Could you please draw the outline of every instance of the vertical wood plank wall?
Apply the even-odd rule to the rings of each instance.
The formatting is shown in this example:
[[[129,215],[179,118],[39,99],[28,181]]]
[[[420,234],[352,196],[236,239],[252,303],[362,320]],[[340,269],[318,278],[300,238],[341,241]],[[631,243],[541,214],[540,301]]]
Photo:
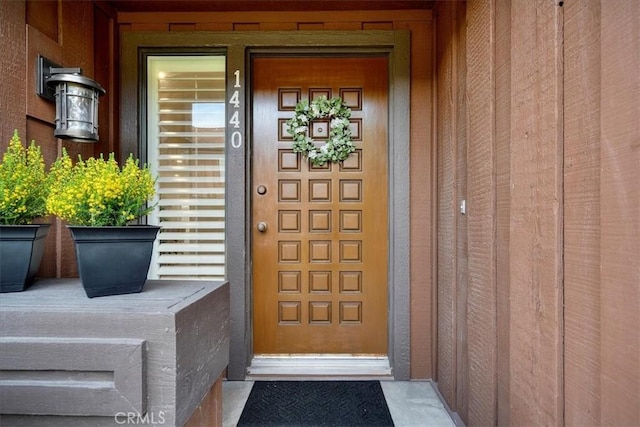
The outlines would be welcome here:
[[[437,347],[437,377],[440,392],[444,396],[452,410],[458,411],[456,395],[457,329],[457,315],[456,294],[458,287],[456,272],[456,204],[458,197],[455,192],[456,186],[455,177],[457,139],[456,112],[457,75],[456,68],[457,38],[453,36],[456,25],[454,6],[459,2],[451,2],[449,7],[439,9],[436,19],[437,33],[436,53],[437,93],[437,120],[436,124],[437,140],[437,252],[437,328],[438,332]],[[448,37],[439,37],[445,33]]]
[[[564,254],[565,274],[565,419],[568,425],[601,425],[600,401],[600,376],[593,374],[601,371],[600,354],[601,341],[600,336],[600,155],[601,130],[600,109],[601,78],[600,65],[600,34],[601,4],[593,2],[566,2],[565,11],[565,138],[564,162],[565,192]]]
[[[468,279],[467,330],[468,354],[466,360],[469,373],[466,389],[468,393],[468,418],[480,425],[491,425],[495,419],[496,385],[496,261],[496,179],[496,149],[495,112],[493,107],[495,88],[495,54],[492,44],[495,28],[492,11],[495,7],[492,2],[468,2],[467,9],[467,70],[474,70],[467,78],[468,122],[468,157],[466,171],[468,182],[466,197],[469,209],[466,216],[468,223]],[[484,365],[485,360],[493,363]]]
[[[600,113],[601,136],[600,145],[600,304],[600,365],[601,425],[640,425],[640,284],[640,24],[640,4],[636,1],[603,2],[601,10],[600,43],[600,70],[601,74]]]
[[[466,8],[464,2],[458,2],[455,22],[460,22],[460,25],[454,25],[456,33],[457,47],[454,52],[456,56],[455,63],[455,72],[456,90],[453,94],[454,98],[455,118],[455,151],[456,155],[455,176],[455,192],[457,196],[453,204],[455,215],[460,211],[461,200],[467,191],[468,135],[467,120],[468,112],[465,100],[467,92],[466,69],[467,65],[466,50],[467,45],[466,32]],[[466,215],[459,215],[456,227],[457,231],[455,236],[456,254],[456,270],[455,274],[457,283],[456,306],[458,344],[456,358],[456,372],[458,385],[456,391],[457,407],[460,412],[464,413],[468,411],[469,389],[468,391],[470,369],[468,364],[469,350],[467,336],[467,324],[468,313],[466,309],[468,302],[469,282],[468,265],[468,229],[469,225]]]
[[[496,40],[488,48],[495,54],[495,116],[487,119],[495,123],[495,157],[496,179],[495,223],[496,228],[495,251],[496,257],[495,261],[496,313],[495,325],[496,331],[496,359],[489,362],[494,364],[497,386],[495,403],[497,419],[503,425],[511,425],[510,408],[510,370],[506,368],[510,362],[510,335],[508,327],[511,315],[510,302],[509,272],[510,254],[509,246],[510,236],[510,156],[511,150],[510,127],[511,97],[510,93],[511,83],[511,52],[512,48],[510,31],[511,13],[511,0],[495,0],[491,5],[495,7],[495,12],[489,9],[488,14],[495,19],[494,27],[489,26],[487,33]],[[489,105],[492,98],[489,94]]]
[[[411,270],[410,333],[412,337],[410,355],[410,377],[416,379],[433,377],[434,362],[430,356],[433,345],[433,339],[431,334],[434,302],[432,296],[433,291],[432,246],[432,232],[434,220],[431,214],[434,187],[432,177],[435,169],[433,164],[431,136],[433,132],[431,119],[433,112],[432,76],[433,68],[433,29],[431,23],[427,25],[421,22],[402,22],[393,27],[399,29],[408,29],[411,33],[411,113],[410,180],[412,184],[410,191],[411,226],[412,234],[423,237],[411,239],[410,262]],[[427,232],[417,232],[416,230],[430,230]]]
[[[563,3],[544,1],[471,0],[462,11],[458,2],[441,2],[435,7],[436,37],[438,208],[438,344],[437,379],[440,392],[467,425],[640,425],[640,264],[640,111],[640,6],[627,0],[604,4],[595,0]],[[463,216],[456,210],[462,198],[467,200],[467,216]],[[467,146],[458,141],[466,127]],[[456,91],[464,91],[464,97],[451,95]]]
[[[562,323],[561,319],[562,301],[562,229],[562,84],[562,38],[561,29],[562,9],[556,2],[538,1],[512,3],[511,26],[512,46],[519,46],[511,51],[511,97],[510,254],[509,264],[511,315],[509,324],[510,334],[510,362],[511,420],[530,425],[552,425],[562,421]]]
[[[2,43],[0,43],[0,63],[2,67],[2,83],[0,87],[0,113],[2,117],[0,124],[0,145],[5,151],[15,129],[20,136],[24,137],[26,133],[26,83],[24,77],[26,73],[27,65],[25,60],[26,56],[26,28],[24,24],[24,18],[26,14],[26,5],[22,2],[0,2],[0,17],[2,24]]]

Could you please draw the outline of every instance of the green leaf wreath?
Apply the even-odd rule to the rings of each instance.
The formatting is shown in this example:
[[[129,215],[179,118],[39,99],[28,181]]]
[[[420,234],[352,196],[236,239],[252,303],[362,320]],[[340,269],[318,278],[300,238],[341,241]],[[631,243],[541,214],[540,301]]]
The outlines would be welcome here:
[[[294,117],[287,121],[287,131],[293,138],[292,148],[294,152],[301,153],[309,159],[315,166],[321,166],[328,162],[338,163],[345,160],[351,153],[355,151],[355,147],[351,140],[351,131],[349,127],[349,118],[352,111],[343,103],[340,97],[329,98],[322,96],[310,102],[303,100],[296,105]],[[329,135],[327,141],[318,147],[309,135],[309,129],[313,120],[328,119],[329,123]]]

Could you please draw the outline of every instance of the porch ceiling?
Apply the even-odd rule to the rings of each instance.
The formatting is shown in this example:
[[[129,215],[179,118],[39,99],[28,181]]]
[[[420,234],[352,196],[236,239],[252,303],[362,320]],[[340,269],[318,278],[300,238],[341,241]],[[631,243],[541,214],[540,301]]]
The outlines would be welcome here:
[[[106,2],[117,11],[126,12],[171,12],[256,11],[312,11],[335,10],[391,10],[414,9],[432,9],[436,0],[300,0],[286,0],[282,1],[262,0],[198,0],[186,1],[164,0],[107,0]]]

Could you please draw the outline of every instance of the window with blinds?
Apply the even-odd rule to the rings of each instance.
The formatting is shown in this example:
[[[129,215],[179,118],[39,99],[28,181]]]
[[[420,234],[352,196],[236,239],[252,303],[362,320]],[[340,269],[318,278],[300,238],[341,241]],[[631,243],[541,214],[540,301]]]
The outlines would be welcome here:
[[[155,202],[158,206],[149,217],[149,223],[160,225],[161,230],[156,241],[149,276],[153,279],[169,279],[210,280],[225,279],[225,111],[225,58],[221,56],[148,56],[147,61],[147,136],[148,163],[157,177]]]

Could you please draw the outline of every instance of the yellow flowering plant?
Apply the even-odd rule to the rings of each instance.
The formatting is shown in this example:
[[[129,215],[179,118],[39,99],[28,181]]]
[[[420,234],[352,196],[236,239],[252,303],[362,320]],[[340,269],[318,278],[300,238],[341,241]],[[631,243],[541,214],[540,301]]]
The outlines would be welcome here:
[[[40,147],[32,140],[27,148],[24,147],[16,129],[15,130],[0,164],[0,225],[23,225],[32,223],[34,219],[46,215],[46,201],[49,190],[49,177],[45,169],[45,164]]]
[[[90,158],[83,161],[80,155],[77,162],[73,164],[65,149],[51,167],[52,187],[46,205],[48,211],[73,225],[88,226],[123,226],[149,213],[155,207],[147,205],[155,193],[155,180],[152,176],[148,165],[139,166],[139,161],[130,155],[121,168],[115,158],[114,153],[110,153],[107,160],[101,154],[99,158]]]

